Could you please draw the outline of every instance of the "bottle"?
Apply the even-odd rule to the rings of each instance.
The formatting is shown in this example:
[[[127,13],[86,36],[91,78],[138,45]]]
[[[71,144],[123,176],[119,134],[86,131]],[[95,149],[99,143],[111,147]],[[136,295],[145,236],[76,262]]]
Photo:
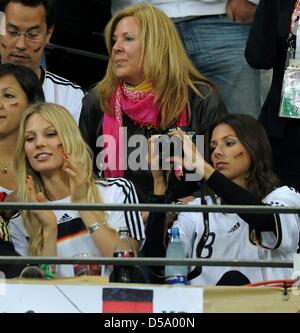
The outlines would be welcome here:
[[[170,233],[170,240],[167,249],[166,258],[174,258],[183,259],[186,257],[184,251],[183,245],[180,239],[179,227],[172,227]],[[165,265],[165,282],[172,285],[177,284],[183,285],[187,283],[188,266],[177,266]]]
[[[127,226],[121,226],[118,233],[119,239],[115,247],[113,255],[115,257],[134,257],[136,256],[134,248],[131,243],[129,236],[129,232]],[[110,282],[116,282],[129,283],[133,281],[134,266],[124,265],[125,266],[119,265],[115,265],[112,273],[110,276]]]

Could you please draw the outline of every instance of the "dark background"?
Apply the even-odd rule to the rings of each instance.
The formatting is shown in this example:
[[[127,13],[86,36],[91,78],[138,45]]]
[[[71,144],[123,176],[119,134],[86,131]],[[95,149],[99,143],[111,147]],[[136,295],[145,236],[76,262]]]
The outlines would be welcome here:
[[[110,0],[56,0],[57,5],[56,22],[54,33],[50,41],[50,45],[46,50],[47,69],[53,72],[79,84],[86,89],[100,80],[105,73],[107,62],[107,53],[105,45],[103,32],[105,27],[111,16],[110,9]],[[68,48],[76,49],[75,51]],[[56,45],[62,47],[55,47]]]

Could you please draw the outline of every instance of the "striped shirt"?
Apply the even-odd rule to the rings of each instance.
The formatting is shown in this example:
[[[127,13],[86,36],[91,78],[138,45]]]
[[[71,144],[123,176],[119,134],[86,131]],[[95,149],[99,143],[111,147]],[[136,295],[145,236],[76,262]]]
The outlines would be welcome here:
[[[239,215],[232,213],[209,213],[209,231],[208,238],[204,246],[200,257],[204,259],[225,260],[246,260],[293,261],[293,254],[297,252],[299,240],[300,224],[300,217],[296,214],[278,214],[276,221],[276,232],[262,232],[255,234],[244,220]],[[216,285],[225,273],[232,271],[238,271],[246,276],[250,282],[256,282],[265,280],[282,279],[288,279],[292,278],[292,269],[288,268],[266,267],[218,267],[204,266],[200,275],[191,281],[191,285]],[[197,245],[202,236],[205,231],[205,225],[202,213],[194,212],[181,212],[173,225],[179,227],[180,237],[183,243],[185,251],[188,257],[197,257],[196,252]],[[285,186],[273,190],[262,201],[265,205],[275,206],[296,207],[300,207],[300,194],[293,189]],[[201,205],[201,199],[198,198],[189,203],[195,205]],[[210,197],[206,197],[208,206],[215,204]],[[219,198],[217,204],[221,204]]]
[[[71,114],[74,118],[78,125],[82,106],[82,98],[84,97],[84,93],[82,89],[79,85],[75,84],[70,81],[50,72],[45,70],[41,68],[41,80],[45,97],[46,102],[55,103],[61,105],[67,109]]]

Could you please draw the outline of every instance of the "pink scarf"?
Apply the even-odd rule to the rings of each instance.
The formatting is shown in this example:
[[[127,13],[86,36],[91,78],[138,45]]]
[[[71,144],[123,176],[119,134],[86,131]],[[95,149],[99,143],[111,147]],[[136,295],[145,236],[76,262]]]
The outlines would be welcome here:
[[[104,174],[106,178],[113,177],[124,177],[124,140],[122,130],[122,114],[124,113],[135,123],[142,125],[147,125],[152,127],[159,128],[160,118],[159,105],[154,103],[154,95],[153,91],[147,92],[137,90],[127,89],[124,84],[120,84],[117,89],[116,94],[111,97],[111,107],[114,112],[113,115],[106,113],[104,114],[103,129],[103,134],[109,136],[104,138],[105,143],[104,147],[105,151],[104,165],[105,164]],[[181,113],[176,125],[181,126],[186,126],[186,107]]]

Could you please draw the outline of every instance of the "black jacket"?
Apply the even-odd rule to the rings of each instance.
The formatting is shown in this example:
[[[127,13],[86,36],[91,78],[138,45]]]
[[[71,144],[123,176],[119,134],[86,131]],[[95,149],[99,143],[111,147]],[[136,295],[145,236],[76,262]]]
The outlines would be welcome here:
[[[215,120],[221,116],[227,113],[225,105],[218,94],[213,89],[210,95],[206,98],[199,97],[190,89],[189,98],[191,109],[191,118],[189,127],[198,134],[204,134]],[[100,109],[99,100],[93,91],[84,97],[83,102],[83,106],[80,118],[79,126],[82,134],[85,140],[92,150],[94,155],[94,162],[101,148],[96,147],[96,140],[102,133],[103,117],[103,113]],[[125,177],[131,180],[135,185],[139,198],[140,202],[147,202],[148,193],[153,191],[153,183],[152,176],[150,171],[136,170],[126,170]],[[144,127],[140,127],[133,123],[127,116],[123,115],[123,124],[127,129],[127,137],[134,135],[141,134],[148,138],[154,133],[150,130]],[[187,185],[172,179],[172,182],[176,188],[177,193],[173,193],[175,197],[182,197],[193,192],[196,188],[194,183]],[[204,97],[206,96],[209,88],[205,85],[196,86]],[[94,164],[95,173],[98,171],[95,162]],[[128,156],[130,153],[130,147],[128,147]]]
[[[245,51],[245,57],[250,66],[259,69],[269,69],[273,68],[273,75],[271,87],[262,109],[260,120],[270,137],[279,138],[284,136],[287,120],[283,118],[278,117],[283,79],[288,45],[288,38],[290,30],[290,26],[295,0],[261,0],[257,8],[256,14],[250,31]]]

